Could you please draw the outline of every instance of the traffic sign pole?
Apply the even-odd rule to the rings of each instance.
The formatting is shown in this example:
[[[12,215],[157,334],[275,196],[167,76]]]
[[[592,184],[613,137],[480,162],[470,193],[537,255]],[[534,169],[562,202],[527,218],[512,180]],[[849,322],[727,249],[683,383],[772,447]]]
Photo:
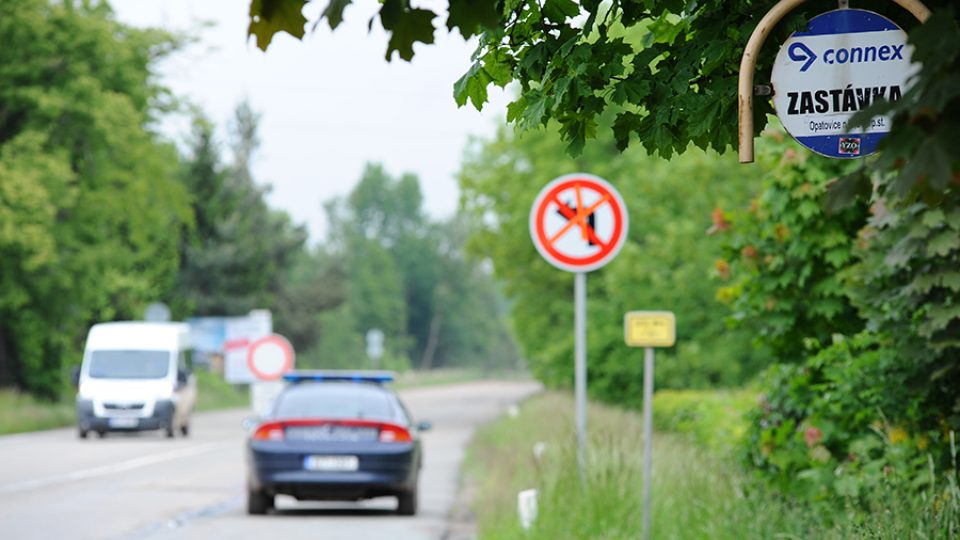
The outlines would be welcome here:
[[[654,363],[654,347],[672,347],[675,343],[676,337],[675,316],[672,312],[662,311],[633,311],[626,314],[624,318],[624,337],[626,345],[634,347],[644,347],[643,416],[643,444],[644,448],[643,463],[643,540],[649,540],[651,536],[652,462]]]
[[[575,419],[577,435],[577,465],[582,486],[586,484],[586,444],[587,367],[586,350],[586,273],[603,267],[619,253],[625,241],[629,228],[628,213],[622,198],[613,186],[601,178],[585,173],[575,173],[556,178],[541,189],[532,206],[529,219],[529,231],[535,247],[548,263],[561,270],[574,273],[574,331]]]
[[[643,412],[644,422],[643,434],[644,440],[643,477],[643,540],[649,540],[651,533],[650,517],[651,513],[652,450],[653,422],[653,395],[654,349],[650,347],[645,347]]]
[[[586,273],[579,272],[574,275],[575,340],[575,391],[577,440],[578,444],[577,461],[581,484],[586,486],[586,408],[587,394],[586,389],[587,383],[586,346]]]

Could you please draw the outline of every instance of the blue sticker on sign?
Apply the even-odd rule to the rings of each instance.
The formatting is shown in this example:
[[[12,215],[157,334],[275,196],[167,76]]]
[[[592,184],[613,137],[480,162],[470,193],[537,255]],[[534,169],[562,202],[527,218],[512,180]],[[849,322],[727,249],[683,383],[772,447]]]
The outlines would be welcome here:
[[[858,112],[881,100],[898,101],[907,90],[918,67],[910,62],[911,51],[906,34],[889,19],[870,11],[855,9],[841,9],[819,15],[810,20],[807,30],[794,33],[781,48],[773,68],[774,106],[785,128],[799,142],[817,153],[841,159],[857,158],[872,154],[890,127],[889,117],[872,118],[867,128],[849,129],[849,121]]]

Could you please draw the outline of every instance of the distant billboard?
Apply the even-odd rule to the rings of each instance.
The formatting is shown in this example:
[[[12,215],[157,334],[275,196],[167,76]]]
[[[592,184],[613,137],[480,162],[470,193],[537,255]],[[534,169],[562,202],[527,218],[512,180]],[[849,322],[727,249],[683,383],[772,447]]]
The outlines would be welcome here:
[[[209,366],[211,356],[221,356],[224,360],[224,379],[232,383],[248,383],[257,379],[247,365],[248,346],[258,339],[272,334],[272,313],[268,310],[253,310],[247,316],[237,317],[202,317],[187,319],[191,329],[191,336],[195,363]]]

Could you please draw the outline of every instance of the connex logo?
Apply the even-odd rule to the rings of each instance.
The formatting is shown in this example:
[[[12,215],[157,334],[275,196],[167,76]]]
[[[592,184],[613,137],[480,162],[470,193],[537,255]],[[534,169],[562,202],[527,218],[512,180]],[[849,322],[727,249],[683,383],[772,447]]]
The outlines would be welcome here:
[[[818,57],[814,52],[801,42],[794,42],[789,47],[788,52],[790,59],[797,62],[806,61],[800,69],[800,72],[806,72]]]
[[[823,51],[822,60],[825,64],[831,65],[838,64],[853,64],[898,61],[904,61],[904,52],[905,44],[888,44],[879,46],[857,46],[845,48],[830,48]],[[819,57],[815,52],[802,42],[797,41],[791,44],[788,49],[788,54],[790,59],[797,62],[804,62],[799,71],[806,72]]]

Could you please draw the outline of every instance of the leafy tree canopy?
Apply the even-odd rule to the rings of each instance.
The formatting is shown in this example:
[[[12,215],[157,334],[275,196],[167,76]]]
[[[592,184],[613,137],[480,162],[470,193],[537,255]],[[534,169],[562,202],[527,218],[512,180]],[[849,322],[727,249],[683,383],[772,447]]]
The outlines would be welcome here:
[[[117,23],[105,4],[29,0],[0,3],[0,104],[0,382],[11,383],[48,398],[58,394],[64,364],[80,359],[75,353],[90,322],[138,316],[145,305],[172,288],[178,264],[179,233],[191,220],[187,190],[176,180],[176,151],[148,129],[163,93],[151,76],[154,62],[177,43],[165,33],[130,28]]]
[[[534,249],[527,229],[531,202],[545,180],[575,170],[590,170],[616,185],[630,211],[630,231],[622,252],[607,266],[588,275],[587,353],[590,363],[590,392],[603,399],[637,405],[642,394],[642,352],[623,346],[623,313],[638,309],[671,309],[678,317],[678,345],[663,351],[656,375],[658,388],[699,387],[740,384],[756,373],[770,358],[765,352],[752,350],[751,333],[726,327],[727,309],[713,299],[716,284],[711,276],[722,252],[719,240],[706,234],[713,211],[746,199],[760,180],[758,168],[744,170],[734,159],[694,150],[670,162],[650,156],[640,148],[633,148],[619,155],[609,131],[586,145],[583,153],[575,159],[567,155],[556,129],[520,135],[502,129],[495,140],[475,143],[468,151],[460,176],[464,214],[476,217],[483,226],[472,239],[471,249],[492,260],[497,278],[504,283],[511,299],[514,328],[533,374],[548,384],[565,386],[573,381],[572,276],[550,266]]]
[[[701,148],[723,150],[737,143],[737,79],[743,47],[759,20],[774,3],[745,0],[582,0],[448,0],[446,29],[480,39],[470,69],[454,86],[454,96],[460,106],[469,101],[479,109],[486,101],[489,84],[519,83],[519,97],[508,106],[507,119],[522,128],[545,126],[552,119],[560,125],[561,135],[574,155],[580,153],[586,140],[597,136],[599,115],[609,109],[618,113],[611,127],[621,151],[635,138],[650,152],[666,157],[685,150],[691,142]],[[909,31],[916,59],[924,64],[914,87],[896,104],[881,102],[869,113],[888,112],[894,116],[893,134],[887,140],[885,158],[872,165],[880,172],[896,176],[898,192],[927,191],[939,193],[959,179],[956,140],[948,135],[960,131],[960,27],[951,0],[926,0],[934,15],[922,26],[894,2],[873,2],[868,7],[892,18]],[[437,12],[412,6],[409,0],[384,0],[376,17],[388,33],[387,59],[396,51],[404,60],[412,59],[414,42],[432,43]],[[284,31],[301,38],[307,21],[301,11],[308,0],[253,0],[250,10],[250,32],[264,50],[277,32]],[[757,81],[767,80],[778,45],[813,15],[836,8],[835,1],[815,0],[802,5],[775,29],[759,57]],[[333,30],[339,25],[350,0],[330,0],[315,24],[325,19]],[[756,130],[761,131],[772,108],[768,101],[755,100]],[[856,186],[865,186],[862,174]]]

